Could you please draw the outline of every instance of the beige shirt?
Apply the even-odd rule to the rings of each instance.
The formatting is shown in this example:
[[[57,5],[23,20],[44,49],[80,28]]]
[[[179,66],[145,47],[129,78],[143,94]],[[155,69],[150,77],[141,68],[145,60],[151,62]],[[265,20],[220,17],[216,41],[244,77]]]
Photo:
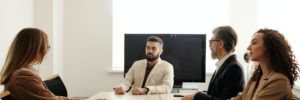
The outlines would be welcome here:
[[[14,72],[7,84],[6,87],[12,96],[14,100],[69,100],[68,98],[59,96],[55,96],[47,87],[43,81],[41,79],[34,69],[20,68]]]
[[[292,92],[290,82],[288,78],[284,75],[280,73],[274,72],[273,71],[264,77],[262,77],[256,89],[255,88],[257,81],[249,81],[245,89],[241,92],[235,97],[231,98],[231,100],[291,100],[292,98]]]

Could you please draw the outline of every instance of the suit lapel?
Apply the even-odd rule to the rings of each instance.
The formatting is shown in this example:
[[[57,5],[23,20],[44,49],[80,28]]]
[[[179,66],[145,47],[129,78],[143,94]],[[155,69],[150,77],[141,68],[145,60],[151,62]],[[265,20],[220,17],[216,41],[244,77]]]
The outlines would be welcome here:
[[[211,79],[210,83],[215,79],[217,72],[216,70],[213,74],[212,78]]]
[[[138,81],[138,84],[140,85],[137,86],[141,87],[144,79],[147,65],[147,60],[144,60],[142,64],[143,65],[139,65],[142,66],[140,68],[142,69],[138,70],[137,70],[139,74],[137,75],[140,75],[136,77],[140,77],[136,80],[134,81]],[[139,83],[140,83],[141,84],[139,84]]]
[[[246,99],[252,100],[254,92],[255,85],[257,81],[252,81],[254,82],[248,82],[248,85],[243,92],[243,95],[246,95],[244,96],[243,97],[243,100],[248,100]]]
[[[217,69],[214,73],[214,74],[211,79],[209,86],[208,91],[212,89],[210,88],[214,88],[212,87],[215,81],[219,76],[219,74],[223,72],[228,64],[231,62],[232,62],[233,59],[235,59],[235,55],[230,56],[228,59],[225,60],[225,61],[222,65],[218,70],[217,72]]]
[[[153,80],[152,77],[155,73],[155,72],[159,72],[160,67],[159,67],[161,63],[161,59],[159,57],[157,64],[156,62],[155,66],[153,66],[153,68],[149,74],[145,83],[145,86],[148,82],[152,82],[150,83],[154,84],[156,83],[152,83]]]
[[[272,70],[266,77],[261,77],[263,78],[261,82],[260,84],[259,82],[259,84],[256,91],[257,91],[257,94],[259,94],[266,86],[270,77],[272,76],[273,72]]]
[[[217,71],[215,71],[213,75],[209,84],[208,91],[208,93],[211,89],[213,85],[214,80],[216,76]]]

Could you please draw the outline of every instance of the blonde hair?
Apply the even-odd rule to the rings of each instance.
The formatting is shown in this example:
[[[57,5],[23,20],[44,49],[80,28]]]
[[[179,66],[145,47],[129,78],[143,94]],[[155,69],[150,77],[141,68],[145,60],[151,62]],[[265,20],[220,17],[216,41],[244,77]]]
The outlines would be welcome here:
[[[48,43],[48,38],[46,34],[46,33],[39,29],[35,28],[23,28],[17,35],[14,39],[9,49],[6,60],[0,74],[0,83],[4,85],[8,82],[13,73],[18,69],[31,66],[33,64],[37,64],[41,63],[44,57],[48,51],[49,46]]]

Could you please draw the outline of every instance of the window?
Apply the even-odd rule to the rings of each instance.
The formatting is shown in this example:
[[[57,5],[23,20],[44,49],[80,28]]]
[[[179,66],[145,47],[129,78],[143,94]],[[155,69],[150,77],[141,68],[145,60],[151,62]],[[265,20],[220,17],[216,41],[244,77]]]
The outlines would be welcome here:
[[[182,34],[186,33],[191,34],[207,34],[207,42],[210,38],[212,29],[217,26],[229,24],[229,4],[228,0],[208,0],[204,1],[200,0],[113,0],[113,66],[112,70],[123,70],[124,62],[124,33],[132,33],[130,34],[138,33],[160,33],[171,34],[178,33]],[[212,73],[215,68],[215,61],[211,60],[209,48],[207,46],[206,54],[207,52],[206,61],[206,72]]]
[[[300,1],[294,0],[275,0],[277,1],[271,0],[258,0],[258,27],[261,28],[270,28],[275,29],[282,33],[288,40],[290,44],[298,62],[299,64],[300,58],[300,47],[295,43],[299,43],[300,41],[297,36],[295,35],[300,33],[300,30],[298,29],[300,21],[300,13],[296,13],[300,7],[299,5]],[[300,80],[299,78],[297,82],[296,80],[296,87],[300,87]],[[264,7],[267,5],[269,7]]]

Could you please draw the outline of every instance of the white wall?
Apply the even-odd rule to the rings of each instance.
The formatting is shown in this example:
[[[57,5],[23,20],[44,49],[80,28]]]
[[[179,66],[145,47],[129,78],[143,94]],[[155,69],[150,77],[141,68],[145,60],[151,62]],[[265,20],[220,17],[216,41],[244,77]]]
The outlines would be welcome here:
[[[63,18],[62,7],[63,2],[60,0],[34,0],[34,27],[40,28],[41,29],[47,33],[49,39],[49,43],[51,47],[50,51],[49,51],[41,65],[39,65],[39,73],[43,79],[44,78],[45,78],[49,76],[49,75],[58,74],[63,78],[63,50],[63,45],[62,47],[63,39],[62,41],[63,35],[62,36],[63,29],[62,31],[63,25]]]
[[[238,0],[232,0],[230,1],[231,13],[231,25],[236,31],[238,35],[238,41],[235,52],[237,55],[238,60],[239,60],[244,68],[245,78],[247,82],[249,75],[248,69],[251,69],[251,65],[250,67],[249,64],[244,61],[243,57],[244,53],[246,53],[248,45],[250,44],[250,42],[252,35],[257,29],[257,4],[256,0],[242,0],[244,1]]]
[[[53,71],[54,73],[58,73],[62,78],[64,78],[63,71],[63,0],[52,0],[53,2],[53,27],[53,42],[51,42],[55,45],[52,45],[53,55]]]
[[[46,32],[48,36],[49,40],[49,44],[52,45],[53,45],[53,25],[53,10],[52,8],[53,4],[51,0],[35,0],[34,3],[34,23],[35,27],[37,27],[42,30]],[[51,49],[46,56],[44,60],[40,66],[39,64],[39,74],[44,78],[53,73],[53,49]]]
[[[1,41],[0,44],[0,67],[2,68],[3,65],[6,58],[6,55],[8,51],[8,49],[13,39],[17,33],[18,32],[24,27],[28,27],[33,26],[33,0],[22,1],[18,0],[1,0],[0,5],[0,15],[1,13],[0,20],[0,35],[1,33],[0,40]]]
[[[113,86],[117,85],[122,78],[122,74],[114,74],[107,72],[112,66],[112,4],[112,0],[84,0],[86,1],[78,0],[64,0],[64,53],[64,76],[68,90],[70,96],[90,96],[100,91],[111,91]]]
[[[34,21],[33,12],[33,0],[1,0],[0,3],[0,69],[2,69],[3,64],[4,64],[9,47],[13,39],[17,33],[18,32],[23,28],[25,27],[29,27],[33,26]],[[3,89],[1,85],[0,90],[0,91]]]

